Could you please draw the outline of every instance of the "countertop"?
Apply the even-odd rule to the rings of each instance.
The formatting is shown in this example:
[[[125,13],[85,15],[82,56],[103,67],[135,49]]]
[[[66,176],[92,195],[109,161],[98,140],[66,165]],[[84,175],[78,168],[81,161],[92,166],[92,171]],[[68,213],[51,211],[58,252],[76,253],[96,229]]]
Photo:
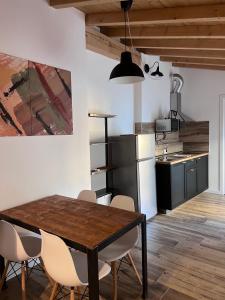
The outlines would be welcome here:
[[[162,156],[156,157],[156,163],[159,164],[165,164],[172,165],[191,160],[199,158],[204,156],[208,156],[210,154],[207,152],[198,152],[194,153],[173,153]],[[186,157],[181,157],[176,155],[186,155]],[[167,157],[167,160],[164,160],[163,157]]]

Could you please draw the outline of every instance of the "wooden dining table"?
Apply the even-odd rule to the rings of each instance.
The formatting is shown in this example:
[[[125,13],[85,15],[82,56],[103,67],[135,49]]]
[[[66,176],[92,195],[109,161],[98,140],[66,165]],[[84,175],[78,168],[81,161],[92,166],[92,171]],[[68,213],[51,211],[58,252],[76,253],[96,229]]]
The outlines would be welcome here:
[[[5,210],[0,212],[0,219],[2,219],[36,233],[40,233],[38,229],[42,229],[48,232],[56,235],[62,238],[68,246],[86,253],[88,262],[89,296],[89,300],[99,300],[98,260],[98,253],[103,249],[125,234],[137,225],[141,225],[142,238],[142,269],[143,289],[142,296],[145,300],[148,292],[147,277],[147,252],[146,229],[146,216],[136,212],[131,212],[111,207],[58,195],[47,197]],[[2,273],[4,268],[4,259],[0,256],[0,273]]]

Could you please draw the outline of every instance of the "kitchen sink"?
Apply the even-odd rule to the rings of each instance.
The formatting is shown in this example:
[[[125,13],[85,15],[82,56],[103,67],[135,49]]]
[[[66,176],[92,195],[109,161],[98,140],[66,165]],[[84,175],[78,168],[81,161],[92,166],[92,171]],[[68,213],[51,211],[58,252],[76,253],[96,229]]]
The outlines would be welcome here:
[[[170,156],[180,158],[187,158],[193,156],[190,154],[181,154],[177,153],[177,154],[170,155]]]
[[[187,158],[191,157],[193,155],[189,154],[175,153],[176,154],[171,154],[159,157],[158,160],[164,162],[162,161],[167,162],[171,162],[184,158],[184,159]]]
[[[178,158],[172,156],[168,156],[164,157],[163,156],[159,158],[158,159],[158,160],[163,162],[164,161],[165,162],[169,162],[174,161]]]

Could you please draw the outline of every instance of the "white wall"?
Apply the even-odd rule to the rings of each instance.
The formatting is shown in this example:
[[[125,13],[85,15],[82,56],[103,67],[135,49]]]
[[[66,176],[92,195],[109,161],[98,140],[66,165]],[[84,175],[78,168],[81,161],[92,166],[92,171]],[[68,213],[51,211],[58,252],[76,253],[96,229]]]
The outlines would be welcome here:
[[[157,119],[161,117],[167,117],[170,110],[170,88],[171,86],[170,75],[172,71],[172,67],[171,63],[160,62],[160,70],[164,75],[163,79],[157,80],[153,79],[148,75],[145,74],[146,80],[140,85],[136,85],[135,90],[135,120],[138,122],[153,122]],[[147,63],[151,67],[155,61],[159,61],[159,57],[146,55],[143,55],[142,60],[143,60],[143,64]],[[155,67],[152,71],[155,71]]]
[[[220,165],[219,156],[219,136],[220,132],[219,125],[219,99],[220,95],[225,94],[225,76],[224,72],[207,70],[187,69],[180,68],[180,73],[184,78],[184,87],[182,93],[182,109],[185,114],[197,121],[210,121],[210,145],[209,168],[209,189],[213,192],[220,192],[219,179],[219,169]]]
[[[112,70],[119,62],[114,60],[93,52],[87,50],[87,72],[88,86],[87,90],[88,98],[88,108],[89,112],[94,112],[110,114],[117,115],[117,117],[109,121],[109,134],[111,135],[126,134],[133,133],[134,126],[133,113],[133,87],[130,85],[121,85],[115,84],[109,81],[109,77]],[[91,122],[92,126],[91,125],[90,129],[94,135],[95,127],[96,122]]]
[[[66,69],[72,71],[73,106],[74,114],[74,136],[13,137],[9,138],[0,137],[0,188],[1,194],[0,209],[6,208],[44,196],[57,193],[72,196],[76,195],[81,189],[90,187],[87,105],[86,89],[85,54],[85,24],[83,14],[73,9],[58,10],[50,8],[46,0],[0,0],[0,52],[9,54]]]

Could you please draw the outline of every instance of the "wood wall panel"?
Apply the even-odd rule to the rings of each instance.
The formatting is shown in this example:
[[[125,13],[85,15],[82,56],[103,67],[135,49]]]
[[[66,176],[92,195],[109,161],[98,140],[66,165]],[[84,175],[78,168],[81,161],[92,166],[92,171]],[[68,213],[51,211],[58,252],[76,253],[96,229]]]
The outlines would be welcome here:
[[[182,141],[184,146],[184,151],[187,152],[197,152],[201,151],[205,152],[209,152],[209,123],[208,121],[204,121],[202,122],[183,122],[181,126],[180,133],[180,141]]]

